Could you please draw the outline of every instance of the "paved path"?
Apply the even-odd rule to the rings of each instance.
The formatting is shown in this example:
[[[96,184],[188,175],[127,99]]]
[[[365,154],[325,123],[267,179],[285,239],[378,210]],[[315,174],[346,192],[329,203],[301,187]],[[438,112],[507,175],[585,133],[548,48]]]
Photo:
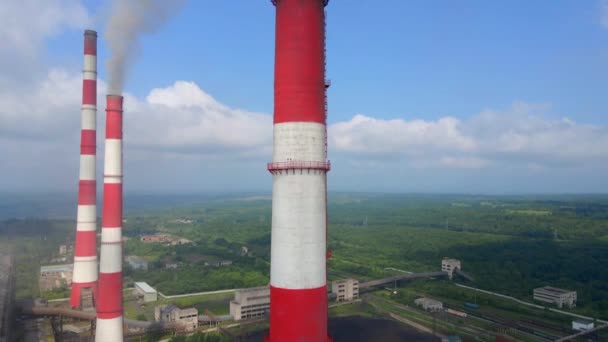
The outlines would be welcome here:
[[[492,295],[513,301],[514,301],[520,304],[536,308],[542,310],[547,309],[550,311],[566,315],[573,317],[585,319],[593,321],[594,318],[573,313],[556,309],[551,308],[547,308],[543,306],[523,301],[516,298],[498,293],[480,289],[472,287],[459,284],[455,284],[456,286],[472,290],[483,293]],[[608,321],[597,319],[597,322],[604,323],[608,323]]]
[[[226,289],[224,290],[220,290],[203,292],[193,293],[174,295],[167,296],[160,292],[159,290],[158,294],[164,299],[168,299],[179,298],[194,296],[202,295],[217,294],[233,292],[239,289]]]

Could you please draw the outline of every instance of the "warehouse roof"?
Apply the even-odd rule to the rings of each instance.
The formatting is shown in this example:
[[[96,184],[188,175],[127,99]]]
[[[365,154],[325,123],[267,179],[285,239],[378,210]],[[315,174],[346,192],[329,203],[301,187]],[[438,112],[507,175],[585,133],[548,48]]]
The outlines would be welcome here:
[[[145,282],[135,282],[135,286],[140,289],[145,293],[156,293],[157,291]]]

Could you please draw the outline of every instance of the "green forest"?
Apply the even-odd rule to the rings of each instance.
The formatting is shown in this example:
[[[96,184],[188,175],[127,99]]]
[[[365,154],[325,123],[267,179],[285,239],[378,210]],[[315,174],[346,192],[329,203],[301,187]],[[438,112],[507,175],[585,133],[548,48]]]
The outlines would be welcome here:
[[[463,270],[475,277],[476,282],[470,285],[531,301],[532,288],[550,285],[578,290],[579,303],[576,312],[608,319],[608,275],[602,266],[608,264],[608,196],[593,195],[522,196],[419,195],[332,193],[328,199],[329,233],[328,247],[333,251],[328,273],[330,280],[351,275],[364,280],[386,276],[388,267],[414,272],[439,270],[442,257],[453,257],[463,260]],[[268,284],[269,268],[271,205],[269,197],[253,196],[231,198],[190,198],[179,201],[172,197],[172,202],[150,201],[154,205],[127,209],[125,213],[124,235],[130,239],[125,243],[125,255],[139,255],[149,261],[149,270],[133,270],[125,263],[126,281],[146,281],[167,295],[212,290],[254,286]],[[18,255],[19,296],[38,295],[36,282],[39,265],[52,258],[58,244],[73,241],[73,222],[69,220],[12,219],[0,222],[0,235],[5,245],[11,245]],[[160,232],[189,239],[195,244],[176,246],[139,242],[140,235]],[[213,263],[227,259],[233,264],[217,267]],[[178,269],[166,269],[167,263],[178,264]],[[242,247],[247,247],[248,254],[243,256]]]

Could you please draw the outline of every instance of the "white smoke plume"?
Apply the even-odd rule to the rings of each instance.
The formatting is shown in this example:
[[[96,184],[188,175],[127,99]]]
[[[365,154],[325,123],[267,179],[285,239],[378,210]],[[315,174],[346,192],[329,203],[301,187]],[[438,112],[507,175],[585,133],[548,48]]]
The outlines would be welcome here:
[[[139,51],[139,35],[146,33],[152,33],[160,27],[185,4],[186,0],[113,0],[112,7],[105,35],[110,51],[110,57],[107,62],[109,87],[109,94],[117,95],[122,94],[127,68]]]

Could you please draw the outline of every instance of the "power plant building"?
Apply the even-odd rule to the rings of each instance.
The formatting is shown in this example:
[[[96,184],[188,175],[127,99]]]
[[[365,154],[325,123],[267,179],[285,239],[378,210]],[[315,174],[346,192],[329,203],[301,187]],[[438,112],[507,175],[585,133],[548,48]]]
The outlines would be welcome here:
[[[448,273],[449,279],[453,279],[454,272],[461,270],[461,261],[457,259],[450,258],[444,257],[442,261],[442,271]]]
[[[175,305],[170,304],[168,305],[162,305],[155,307],[155,319],[157,322],[174,323],[180,328],[186,331],[195,331],[198,327],[198,310],[195,308],[189,308],[181,309]]]
[[[230,314],[236,321],[261,317],[264,317],[268,313],[270,305],[270,290],[268,286],[260,287],[236,290],[235,297],[230,303]]]
[[[340,302],[341,301],[351,301],[359,298],[359,284],[358,280],[351,278],[347,279],[333,281],[332,286],[332,293],[336,295],[336,301]]]
[[[563,289],[547,286],[544,287],[533,289],[533,299],[542,302],[555,305],[559,308],[565,307],[571,308],[576,307],[577,297],[577,292],[569,290]]]
[[[415,300],[413,301],[416,305],[421,307],[426,311],[434,312],[443,310],[443,303],[437,300],[430,298],[423,297]]]
[[[158,294],[156,290],[146,283],[144,282],[136,282],[134,283],[134,287],[133,294],[137,297],[143,298],[143,302],[154,302],[158,300]]]
[[[594,322],[590,320],[582,319],[577,319],[572,321],[572,329],[578,331],[586,331],[594,329]]]
[[[58,288],[70,286],[72,285],[73,277],[73,264],[63,264],[61,265],[55,265],[41,266],[40,270],[39,283],[39,289],[42,291],[49,291]]]

